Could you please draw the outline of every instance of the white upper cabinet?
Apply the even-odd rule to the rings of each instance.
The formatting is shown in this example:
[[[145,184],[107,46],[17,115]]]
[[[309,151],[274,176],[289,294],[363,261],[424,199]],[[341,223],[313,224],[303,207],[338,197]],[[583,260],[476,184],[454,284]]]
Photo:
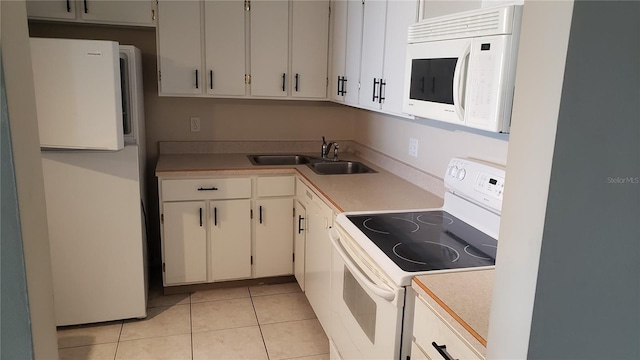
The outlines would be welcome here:
[[[290,91],[292,97],[309,98],[327,98],[327,66],[329,19],[329,0],[318,1],[292,1],[292,35]]]
[[[360,0],[338,0],[333,2],[332,9],[332,42],[331,71],[329,93],[332,100],[352,105],[358,105],[360,72],[362,41],[362,28],[364,12],[364,3]]]
[[[196,1],[161,1],[157,4],[159,13],[157,37],[159,70],[159,93],[165,95],[178,95],[201,94],[204,87],[202,66],[200,13],[201,3]]]
[[[381,0],[367,0],[364,5],[364,16],[362,46],[362,56],[360,82],[359,105],[368,108],[379,109],[382,101],[380,93],[383,85],[382,72],[385,37],[385,22],[387,1]]]
[[[251,96],[286,97],[288,90],[287,85],[289,38],[289,2],[280,0],[251,0],[251,25]]]
[[[364,0],[348,0],[344,1],[338,0],[334,2],[335,15],[332,24],[332,84],[330,96],[333,101],[342,101],[346,104],[401,116],[409,116],[401,112],[404,89],[404,72],[406,52],[407,32],[408,26],[417,21],[418,0]]]
[[[155,26],[155,15],[154,1],[150,0],[114,0],[110,1],[96,0],[27,0],[27,14],[30,19],[40,19],[53,20],[123,25],[146,26]]]
[[[245,10],[244,1],[204,1],[204,8],[205,75],[206,93],[212,95],[244,96],[246,91],[245,78],[246,71],[245,64]]]
[[[384,82],[382,94],[383,98],[382,103],[382,110],[389,113],[406,116],[410,116],[402,113],[402,105],[404,93],[404,84],[408,27],[417,21],[417,13],[418,9],[415,1],[389,1],[387,7],[387,12],[386,29],[384,51],[383,80]]]
[[[329,22],[329,0],[211,0],[159,0],[157,29],[159,94],[167,96],[285,98],[304,99],[327,99],[327,65]]]

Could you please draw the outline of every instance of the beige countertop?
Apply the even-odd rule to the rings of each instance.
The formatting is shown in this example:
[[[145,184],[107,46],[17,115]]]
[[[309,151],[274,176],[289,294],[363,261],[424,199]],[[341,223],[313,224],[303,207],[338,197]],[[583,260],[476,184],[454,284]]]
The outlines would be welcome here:
[[[156,176],[163,178],[201,177],[212,176],[275,174],[297,173],[307,180],[306,183],[314,187],[332,203],[338,212],[347,211],[388,210],[432,208],[441,206],[443,201],[440,196],[430,193],[411,183],[385,170],[351,154],[345,154],[343,160],[361,161],[379,173],[339,175],[318,175],[306,165],[278,166],[255,166],[249,160],[246,154],[163,154],[159,156],[156,168]]]
[[[493,288],[494,270],[485,270],[429,274],[415,277],[412,284],[413,289],[420,295],[455,329],[480,352],[484,355],[486,350],[486,340],[488,336],[489,322],[489,317]]]

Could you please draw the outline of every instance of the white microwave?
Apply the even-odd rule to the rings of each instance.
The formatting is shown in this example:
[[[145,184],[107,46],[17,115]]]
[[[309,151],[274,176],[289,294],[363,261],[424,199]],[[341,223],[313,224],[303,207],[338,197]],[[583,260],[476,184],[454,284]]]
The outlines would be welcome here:
[[[424,20],[409,27],[405,74],[405,88],[403,106],[403,111],[414,116],[452,123],[493,132],[509,132],[522,7],[521,5],[509,5],[476,10]]]

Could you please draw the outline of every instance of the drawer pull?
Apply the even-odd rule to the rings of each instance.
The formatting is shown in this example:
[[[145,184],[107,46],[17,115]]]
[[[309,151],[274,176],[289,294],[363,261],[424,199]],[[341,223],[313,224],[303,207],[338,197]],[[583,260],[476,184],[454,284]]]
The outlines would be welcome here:
[[[446,360],[458,360],[454,358],[446,351],[446,345],[439,345],[435,342],[432,342],[433,347],[437,350],[440,355]]]
[[[201,191],[214,191],[219,189],[215,187],[209,187],[207,188],[201,187],[196,190]]]

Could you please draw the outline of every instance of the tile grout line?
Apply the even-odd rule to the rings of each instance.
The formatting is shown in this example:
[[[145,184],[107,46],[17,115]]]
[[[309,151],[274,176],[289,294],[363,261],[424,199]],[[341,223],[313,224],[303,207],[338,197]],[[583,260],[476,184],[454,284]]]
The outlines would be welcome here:
[[[250,298],[253,310],[254,310],[254,314],[256,317],[256,321],[258,324],[258,326],[262,340],[265,351],[267,358],[267,360],[270,360],[270,356],[267,348],[262,329],[262,326],[259,321],[253,300],[253,295],[251,294],[251,290],[248,288]]]
[[[190,332],[191,352],[191,359],[193,360],[194,358],[194,353],[193,328],[193,321],[192,317],[193,317],[192,305],[191,296],[192,298],[192,293],[190,293],[189,296],[189,318],[190,324],[189,329],[190,327]]]
[[[124,325],[124,320],[122,320],[121,325],[120,331],[118,337],[118,341],[116,343],[116,350],[114,354],[114,360],[117,358],[117,354],[119,346],[122,333]]]

